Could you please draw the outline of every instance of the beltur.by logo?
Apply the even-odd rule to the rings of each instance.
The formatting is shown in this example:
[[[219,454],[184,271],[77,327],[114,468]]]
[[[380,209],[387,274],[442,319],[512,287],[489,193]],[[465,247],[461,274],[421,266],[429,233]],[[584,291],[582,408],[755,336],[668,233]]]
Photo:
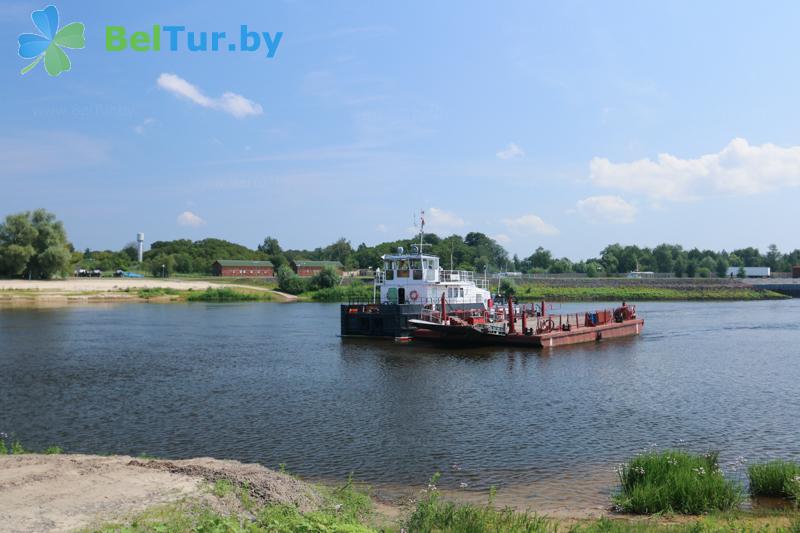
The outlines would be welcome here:
[[[33,23],[41,34],[26,33],[19,35],[18,40],[19,47],[18,54],[23,58],[35,60],[20,71],[22,76],[32,69],[43,59],[46,72],[51,76],[57,76],[64,72],[71,70],[71,61],[62,48],[75,49],[81,49],[85,47],[84,26],[81,22],[73,22],[59,29],[59,16],[57,8],[53,5],[49,5],[41,10],[33,11],[31,15]]]
[[[192,52],[209,52],[227,51],[256,52],[263,47],[267,58],[274,58],[284,32],[264,32],[250,31],[247,25],[241,25],[237,36],[229,38],[225,31],[187,31],[187,27],[174,25],[168,26],[154,25],[151,32],[137,31],[129,34],[124,26],[105,26],[105,42],[106,50],[115,52],[129,49],[138,52],[159,52],[163,50],[174,52],[185,50]]]

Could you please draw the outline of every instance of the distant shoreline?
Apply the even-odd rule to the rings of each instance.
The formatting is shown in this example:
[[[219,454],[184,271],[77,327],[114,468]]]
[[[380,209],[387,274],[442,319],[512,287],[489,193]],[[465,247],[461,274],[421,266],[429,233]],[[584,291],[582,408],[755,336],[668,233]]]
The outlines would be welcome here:
[[[201,297],[204,291],[225,289],[232,297],[223,301],[254,300],[280,303],[295,302],[323,302],[323,293],[304,293],[296,296],[284,293],[262,280],[235,279],[227,280],[137,278],[70,278],[70,279],[29,281],[20,279],[0,280],[0,305],[16,307],[33,306],[60,306],[78,304],[113,303],[160,303],[183,302],[189,300],[216,301],[213,297],[205,299]],[[717,279],[670,279],[636,280],[620,278],[583,278],[579,279],[546,279],[525,282],[515,286],[518,301],[528,303],[542,300],[570,302],[591,301],[745,301],[787,299],[784,295],[766,290],[758,289],[737,280]]]

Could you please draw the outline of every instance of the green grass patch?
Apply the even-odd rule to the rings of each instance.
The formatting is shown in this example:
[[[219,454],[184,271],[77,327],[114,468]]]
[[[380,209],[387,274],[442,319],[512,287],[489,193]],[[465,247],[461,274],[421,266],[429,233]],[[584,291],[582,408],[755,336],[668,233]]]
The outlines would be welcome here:
[[[630,513],[641,514],[671,513],[690,514],[700,514],[712,511],[727,511],[737,508],[744,498],[741,486],[726,479],[719,468],[716,453],[697,455],[675,450],[641,454],[619,468],[618,473],[621,485],[620,493],[614,496],[613,500],[619,510]]]
[[[146,288],[138,289],[137,294],[138,298],[147,299],[166,296],[177,296],[182,294],[181,291],[175,289],[169,288],[163,288],[158,287],[154,288]]]
[[[747,472],[750,485],[750,493],[755,496],[769,496],[793,499],[800,502],[800,464],[788,461],[775,460],[769,462],[750,465]]]
[[[320,302],[335,302],[358,301],[372,301],[373,295],[373,286],[367,285],[357,282],[349,285],[341,285],[334,287],[321,289],[301,294],[303,299],[309,299]]]
[[[600,287],[570,287],[539,285],[521,285],[516,288],[516,296],[522,301],[552,300],[599,301],[632,301],[689,300],[693,301],[740,300],[783,299],[787,297],[774,292],[745,288],[716,288],[678,289],[655,287],[616,287],[612,286]]]
[[[209,288],[204,291],[198,292],[194,292],[188,295],[187,300],[191,302],[232,302],[255,301],[271,301],[272,297],[267,293],[251,293],[238,291],[227,287],[221,288]]]

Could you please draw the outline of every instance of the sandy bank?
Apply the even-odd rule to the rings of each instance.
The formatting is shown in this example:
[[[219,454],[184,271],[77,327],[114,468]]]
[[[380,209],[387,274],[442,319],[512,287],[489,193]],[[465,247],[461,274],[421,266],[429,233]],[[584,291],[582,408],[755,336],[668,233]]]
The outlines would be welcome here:
[[[263,287],[198,280],[140,278],[71,278],[62,280],[24,280],[18,279],[0,280],[0,301],[13,302],[33,301],[47,304],[68,303],[77,303],[89,301],[139,301],[136,291],[142,289],[151,289],[160,288],[184,291],[226,287],[251,292],[265,292],[274,296],[275,301],[296,301],[297,297]]]
[[[258,465],[204,458],[175,461],[145,460],[123,456],[55,455],[28,454],[0,456],[0,533],[61,532],[84,528],[112,521],[125,519],[148,508],[185,499],[201,499],[215,507],[231,506],[231,502],[215,497],[209,487],[212,482],[224,479],[238,486],[248,485],[251,498],[262,504],[273,503],[293,504],[303,511],[315,510],[320,503],[320,497],[311,486],[292,477]]]

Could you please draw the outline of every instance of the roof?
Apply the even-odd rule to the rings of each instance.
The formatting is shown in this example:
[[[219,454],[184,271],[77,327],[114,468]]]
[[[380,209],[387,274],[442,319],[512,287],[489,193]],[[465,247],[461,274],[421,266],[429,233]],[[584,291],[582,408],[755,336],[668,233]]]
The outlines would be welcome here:
[[[273,263],[270,261],[259,261],[237,260],[218,260],[214,262],[221,264],[221,266],[226,267],[274,267]]]
[[[343,268],[343,265],[338,261],[325,261],[303,260],[295,260],[294,263],[297,267],[324,267],[328,266],[332,267]]]

